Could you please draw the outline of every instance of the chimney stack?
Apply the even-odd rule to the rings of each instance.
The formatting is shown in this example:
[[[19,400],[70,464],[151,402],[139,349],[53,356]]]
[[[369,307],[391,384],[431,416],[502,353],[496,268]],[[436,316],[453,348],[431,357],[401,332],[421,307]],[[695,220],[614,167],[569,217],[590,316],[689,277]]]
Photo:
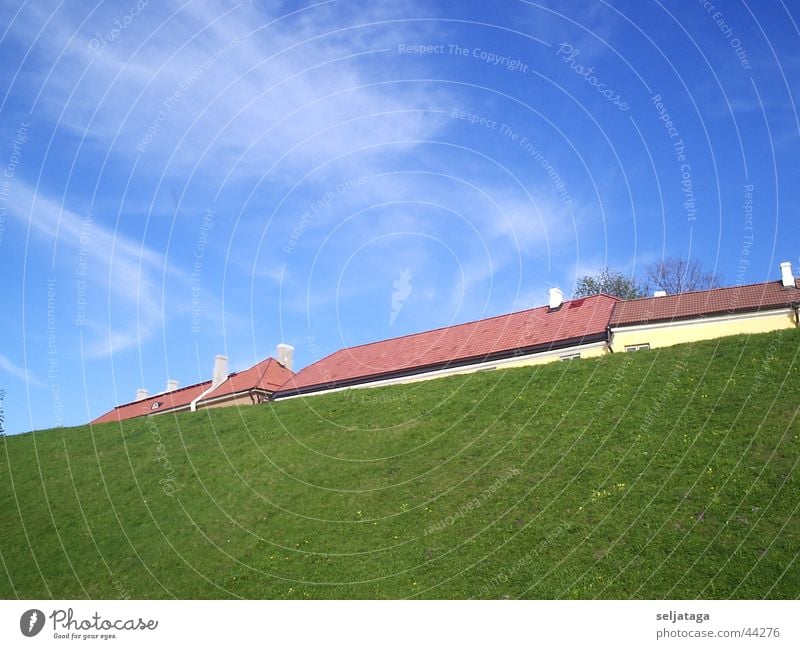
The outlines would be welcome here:
[[[653,292],[653,297],[665,297],[668,293],[664,290],[657,290]]]
[[[138,401],[146,399],[149,395],[148,389],[140,388],[136,390],[136,401]]]
[[[789,261],[780,263],[782,286],[788,288],[795,288],[795,279],[792,272],[791,264]]]
[[[168,380],[167,383],[166,388],[166,392],[171,392],[177,389],[179,384],[180,383],[176,380]]]
[[[552,310],[558,309],[562,305],[563,301],[563,292],[558,288],[549,288],[549,308]]]
[[[229,373],[228,368],[228,360],[227,356],[221,355],[216,355],[214,361],[214,365],[212,383],[212,387],[216,387],[222,383],[227,379]]]
[[[277,344],[277,359],[279,363],[291,371],[293,366],[293,357],[294,347],[285,343]]]

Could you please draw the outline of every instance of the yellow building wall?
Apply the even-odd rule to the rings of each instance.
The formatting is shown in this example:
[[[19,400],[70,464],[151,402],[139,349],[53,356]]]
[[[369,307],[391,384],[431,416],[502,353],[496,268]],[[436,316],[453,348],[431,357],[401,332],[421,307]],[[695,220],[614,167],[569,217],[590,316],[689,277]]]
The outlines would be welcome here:
[[[498,364],[497,369],[503,369],[543,364],[559,360],[560,356],[573,353],[580,352],[580,359],[599,357],[610,353],[607,345],[604,344],[594,347],[582,349],[574,348],[568,348],[528,358],[523,358]]]
[[[249,395],[243,395],[238,397],[220,401],[214,403],[208,404],[201,402],[197,404],[197,410],[208,408],[214,408],[234,406],[249,406],[255,404]],[[154,411],[150,414],[158,415],[180,412],[186,412],[190,411],[190,407],[187,405],[182,407],[166,410],[160,410]]]
[[[499,369],[506,369],[518,367],[537,365],[558,361],[562,355],[580,352],[580,359],[599,357],[610,353],[607,345],[603,342],[584,348],[578,346],[516,359],[505,359],[478,365],[467,366],[382,381],[350,386],[349,389],[378,387],[384,385],[394,385],[414,383],[449,376]]]
[[[226,407],[233,406],[250,406],[254,403],[249,394],[235,398],[209,404],[197,403],[197,409]]]
[[[677,344],[718,338],[733,335],[762,333],[796,327],[794,312],[791,308],[784,311],[750,315],[746,317],[732,315],[728,318],[716,318],[700,319],[682,322],[661,323],[630,328],[612,329],[611,347],[616,352],[624,352],[626,346],[648,343],[651,348],[665,347]]]

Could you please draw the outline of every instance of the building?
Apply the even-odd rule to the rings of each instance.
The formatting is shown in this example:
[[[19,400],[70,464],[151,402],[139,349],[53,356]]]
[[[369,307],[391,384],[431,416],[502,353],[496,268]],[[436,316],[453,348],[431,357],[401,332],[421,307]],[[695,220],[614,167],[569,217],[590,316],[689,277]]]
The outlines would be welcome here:
[[[636,351],[738,334],[761,333],[800,326],[800,281],[793,277],[790,262],[781,263],[781,279],[777,281],[672,295],[657,292],[653,297],[626,301],[603,294],[565,302],[560,290],[551,288],[549,305],[528,310],[340,350],[305,368],[293,376],[272,395],[274,400],[359,387],[368,387],[424,380],[453,374],[529,365],[567,359],[597,357],[608,353]]]
[[[135,401],[119,405],[90,423],[95,424],[122,420],[149,415],[171,413],[223,406],[253,405],[268,400],[277,389],[294,375],[291,370],[293,350],[291,346],[282,344],[278,346],[278,360],[270,357],[241,372],[228,373],[228,358],[221,355],[215,357],[212,379],[181,388],[172,380],[168,381],[166,390],[152,396],[144,389],[137,390]]]
[[[403,383],[462,373],[537,364],[558,360],[594,357],[608,353],[607,326],[617,298],[600,295],[565,302],[560,289],[551,289],[549,305],[528,310],[348,348],[336,352],[298,372],[274,393],[273,398],[279,399],[352,388]]]
[[[781,266],[781,281],[722,288],[672,295],[658,294],[654,297],[620,302],[615,305],[609,324],[609,344],[612,351],[619,352],[656,348],[732,335],[759,333],[797,327],[800,301],[800,282],[794,278],[790,263],[785,261]]]
[[[278,345],[278,360],[269,358],[240,373],[228,373],[226,356],[216,356],[212,380],[182,388],[170,380],[167,390],[152,397],[140,389],[134,402],[118,406],[91,423],[100,423],[153,414],[223,406],[256,404],[267,400],[291,398],[361,387],[370,387],[419,381],[450,375],[574,359],[597,357],[610,353],[635,351],[740,334],[761,333],[800,326],[800,281],[793,277],[790,262],[781,263],[781,280],[770,282],[670,295],[658,292],[652,297],[626,301],[603,294],[565,301],[560,289],[552,288],[548,305],[514,313],[342,349],[314,363],[295,374],[292,370],[292,346]]]

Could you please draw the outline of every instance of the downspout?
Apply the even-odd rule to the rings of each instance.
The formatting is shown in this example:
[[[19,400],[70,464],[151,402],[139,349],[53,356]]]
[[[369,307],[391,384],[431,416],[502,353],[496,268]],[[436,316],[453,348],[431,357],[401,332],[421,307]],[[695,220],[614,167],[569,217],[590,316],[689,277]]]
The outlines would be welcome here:
[[[610,326],[606,326],[606,338],[607,346],[609,350],[612,355],[614,352],[611,343],[612,334]]]
[[[195,412],[197,408],[195,405],[207,395],[213,391],[218,387],[228,380],[227,376],[223,381],[215,385],[212,380],[212,385],[206,390],[199,395],[195,399],[191,401],[190,406],[190,411]]]

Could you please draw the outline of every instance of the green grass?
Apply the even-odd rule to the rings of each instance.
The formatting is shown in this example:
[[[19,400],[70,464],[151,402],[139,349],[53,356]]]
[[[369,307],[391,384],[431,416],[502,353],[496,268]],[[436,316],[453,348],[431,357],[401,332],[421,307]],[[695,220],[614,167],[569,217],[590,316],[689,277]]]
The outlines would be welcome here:
[[[655,351],[452,377],[409,385],[291,400],[256,407],[220,409],[13,436],[0,443],[0,596],[7,598],[792,598],[800,597],[800,454],[798,330],[773,334],[730,338]]]

